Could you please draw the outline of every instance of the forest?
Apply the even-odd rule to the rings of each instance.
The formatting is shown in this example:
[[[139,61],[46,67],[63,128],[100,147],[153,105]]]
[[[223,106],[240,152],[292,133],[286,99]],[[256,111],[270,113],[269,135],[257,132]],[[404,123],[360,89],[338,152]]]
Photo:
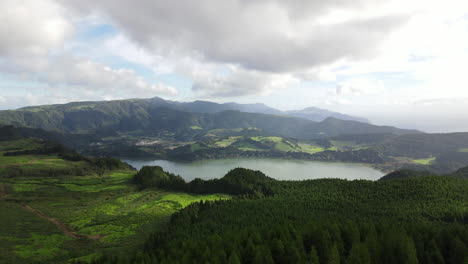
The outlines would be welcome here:
[[[447,176],[431,176],[426,173],[373,182],[358,180],[352,181],[332,179],[297,181],[285,181],[265,180],[256,182],[272,192],[264,197],[255,196],[238,198],[227,201],[194,203],[172,216],[167,229],[152,234],[143,247],[130,256],[105,256],[93,263],[455,263],[468,263],[468,183],[466,179]],[[259,173],[243,169],[235,169],[231,174],[255,175]],[[246,176],[239,184],[251,182]]]

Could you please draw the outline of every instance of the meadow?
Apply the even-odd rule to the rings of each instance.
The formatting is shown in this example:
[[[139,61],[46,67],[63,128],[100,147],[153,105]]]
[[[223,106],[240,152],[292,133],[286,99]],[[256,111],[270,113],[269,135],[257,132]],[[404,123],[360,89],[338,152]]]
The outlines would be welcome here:
[[[62,167],[78,167],[90,166],[86,162],[64,160],[55,155],[21,155],[19,156],[0,156],[0,163],[3,169],[14,167],[20,170],[32,171],[31,175],[16,177],[4,177],[0,170],[0,210],[2,214],[0,221],[0,263],[35,263],[39,262],[56,263],[64,263],[73,260],[89,261],[105,253],[114,254],[124,254],[130,250],[141,245],[149,232],[157,231],[165,225],[171,215],[194,202],[230,199],[229,195],[216,194],[204,195],[196,195],[152,189],[140,190],[131,182],[136,171],[128,169],[108,170],[103,173],[88,173],[84,175],[56,175],[47,177],[42,174],[38,176],[33,173],[35,168],[52,172],[60,171]],[[0,142],[0,151],[11,149],[19,149],[25,146],[34,146],[24,141],[16,142]]]

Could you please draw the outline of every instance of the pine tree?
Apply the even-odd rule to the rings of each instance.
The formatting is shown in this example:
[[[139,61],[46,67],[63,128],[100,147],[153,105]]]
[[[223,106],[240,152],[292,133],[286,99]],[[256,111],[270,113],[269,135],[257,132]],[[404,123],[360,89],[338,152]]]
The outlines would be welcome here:
[[[313,264],[320,264],[320,263],[317,251],[315,247],[313,245],[310,252],[310,263]]]
[[[364,244],[360,243],[355,243],[357,244],[354,244],[347,259],[346,264],[370,264],[370,258],[369,253],[367,249]]]
[[[240,259],[236,251],[233,251],[230,255],[228,259],[228,264],[241,264]]]
[[[329,253],[326,264],[340,264],[340,255],[338,249],[336,245],[333,245],[330,249]]]

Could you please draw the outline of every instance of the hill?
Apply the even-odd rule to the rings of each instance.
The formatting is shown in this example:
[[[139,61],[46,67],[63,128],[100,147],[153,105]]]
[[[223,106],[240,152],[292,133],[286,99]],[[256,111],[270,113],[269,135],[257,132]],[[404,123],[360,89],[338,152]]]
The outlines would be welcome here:
[[[449,177],[431,176],[377,182],[328,179],[296,182],[270,181],[263,183],[275,193],[260,199],[236,199],[220,202],[194,204],[173,215],[167,229],[153,234],[146,242],[145,246],[132,254],[119,257],[107,255],[95,263],[173,263],[177,262],[206,263],[411,263],[463,263],[468,259],[467,222],[468,212],[465,205],[468,201],[468,180]]]
[[[348,120],[361,122],[365,123],[369,123],[369,120],[368,120],[364,118],[356,117],[327,110],[314,107],[310,107],[300,110],[296,110],[286,111],[287,115],[303,118],[314,121],[322,121],[330,117],[343,120]]]
[[[93,158],[80,156],[70,150],[66,151],[57,143],[19,135],[18,130],[11,130],[9,139],[1,138],[0,147],[0,263],[11,264],[88,262],[106,252],[110,254],[121,254],[142,246],[148,232],[159,230],[167,222],[170,215],[194,202],[205,200],[229,199],[230,195],[212,194],[207,195],[182,193],[158,189],[147,189],[141,192],[131,180],[137,172],[119,160],[107,158]]]
[[[0,124],[14,125],[22,127],[39,128],[46,130],[68,133],[89,134],[93,133],[110,134],[117,132],[123,132],[142,131],[143,135],[154,134],[172,134],[176,138],[182,140],[188,140],[214,129],[246,129],[253,128],[258,129],[269,135],[276,135],[295,138],[306,139],[320,138],[346,134],[371,134],[376,133],[407,134],[420,133],[416,131],[384,126],[376,126],[364,123],[352,121],[345,121],[333,118],[329,118],[321,122],[316,122],[300,118],[233,111],[232,110],[212,113],[190,112],[173,109],[178,108],[185,109],[189,107],[182,104],[177,107],[168,107],[171,103],[160,99],[139,99],[96,102],[83,102],[22,108],[17,110],[0,111]],[[204,105],[206,110],[206,102],[195,102],[189,106]]]
[[[277,181],[260,172],[239,168],[230,171],[223,178],[204,181],[196,179],[188,183],[178,176],[166,172],[160,167],[144,167],[138,173],[117,160],[67,155],[52,142],[20,136],[17,130],[9,128],[9,139],[0,141],[1,166],[0,171],[0,209],[7,216],[0,219],[0,254],[7,263],[64,263],[72,260],[76,263],[171,263],[179,262],[210,263],[462,263],[468,259],[468,221],[468,181],[460,176],[466,174],[466,168],[453,173],[457,177],[435,176],[401,177],[397,179],[377,181],[328,179],[297,181]],[[11,175],[4,168],[15,168],[26,173]]]

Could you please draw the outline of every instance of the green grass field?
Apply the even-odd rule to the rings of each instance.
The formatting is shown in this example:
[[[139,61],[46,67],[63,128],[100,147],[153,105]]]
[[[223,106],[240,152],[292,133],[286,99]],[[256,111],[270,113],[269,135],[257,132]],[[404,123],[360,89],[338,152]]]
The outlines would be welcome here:
[[[468,152],[468,148],[462,148],[457,151],[459,152]]]
[[[430,165],[435,159],[435,157],[430,157],[432,158],[418,159],[413,159],[412,162],[423,165]]]
[[[222,140],[217,140],[214,144],[219,147],[227,147],[229,146],[235,142],[242,137],[227,137],[229,138],[220,139]]]
[[[264,151],[267,149],[263,149],[248,143],[242,142],[242,140],[248,138],[255,141],[259,142],[268,147],[272,150],[287,152],[303,152],[307,153],[312,154],[320,152],[327,150],[340,150],[359,149],[363,149],[368,147],[367,145],[357,144],[353,142],[343,141],[332,141],[333,146],[326,149],[311,142],[293,141],[282,137],[266,136],[243,137],[239,136],[232,136],[220,139],[211,141],[212,146],[217,147],[225,147],[232,146],[236,142],[235,146],[240,150],[247,151]]]
[[[210,200],[230,199],[229,195],[195,195],[154,190],[139,191],[129,181],[133,175],[134,171],[119,171],[100,176],[88,176],[59,178],[38,178],[0,179],[1,184],[13,186],[12,192],[7,195],[7,199],[0,202],[0,211],[9,217],[0,219],[0,254],[10,263],[31,263],[35,261],[51,262],[56,261],[60,262],[76,258],[96,256],[104,252],[118,252],[124,247],[137,247],[144,239],[146,234],[159,228],[168,220],[170,215],[194,202]],[[99,235],[104,236],[98,241],[81,241],[65,236],[56,226],[21,207],[22,202],[52,218],[59,220],[79,234],[92,236]]]
[[[334,149],[332,150],[340,150],[355,149],[353,150],[365,149],[369,147],[371,145],[364,144],[360,144],[353,141],[345,141],[331,140],[331,142],[333,146]]]
[[[259,136],[257,137],[251,137],[252,140],[259,141],[263,143],[264,142],[277,142],[277,143],[282,141],[284,139],[280,137],[265,137]]]
[[[39,141],[35,139],[18,139],[20,140],[6,141],[2,141],[0,145],[0,153],[2,157],[5,152],[20,150],[33,150],[38,148],[42,146],[41,145]]]
[[[194,202],[209,200],[231,199],[229,195],[193,195],[182,193],[168,192],[156,189],[140,191],[130,182],[136,171],[128,170],[116,170],[98,174],[88,169],[86,176],[60,175],[59,171],[70,167],[77,168],[89,166],[85,161],[74,162],[61,159],[57,156],[39,155],[3,156],[4,152],[39,147],[34,140],[0,142],[0,263],[65,263],[74,259],[88,262],[106,252],[113,254],[124,254],[133,248],[140,246],[147,234],[161,228],[168,220],[170,215]],[[68,236],[59,227],[35,212],[39,212],[48,217],[58,221],[80,236],[90,236],[94,239],[79,239]],[[12,167],[27,172],[16,177],[4,177],[1,172]],[[51,176],[44,176],[44,172],[55,172]],[[40,169],[42,174],[34,174]]]

